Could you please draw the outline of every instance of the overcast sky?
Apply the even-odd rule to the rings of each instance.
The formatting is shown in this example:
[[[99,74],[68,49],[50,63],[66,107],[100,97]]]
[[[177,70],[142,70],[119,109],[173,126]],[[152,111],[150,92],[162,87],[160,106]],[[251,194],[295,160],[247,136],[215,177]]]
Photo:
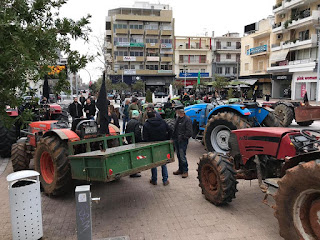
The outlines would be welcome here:
[[[239,32],[242,37],[243,31],[245,25],[258,21],[272,14],[272,6],[276,4],[276,0],[204,0],[189,1],[185,0],[162,0],[160,1],[148,1],[151,3],[169,4],[173,11],[173,15],[175,19],[175,36],[182,36],[204,36],[206,31],[210,37],[213,30],[216,36],[220,36],[228,32]],[[89,44],[85,44],[82,42],[75,42],[72,47],[78,50],[82,53],[88,53],[93,54],[97,52],[96,46],[97,42],[96,38],[103,38],[105,23],[105,18],[108,14],[108,10],[120,7],[129,7],[133,5],[135,1],[131,0],[68,0],[67,4],[62,7],[60,13],[61,17],[68,17],[76,20],[88,14],[92,14],[91,25],[92,31]],[[89,71],[93,81],[99,78],[103,65],[101,56],[100,61],[97,59],[93,62],[87,65],[86,70],[81,70],[80,75],[84,82],[89,82],[90,77],[87,71]]]

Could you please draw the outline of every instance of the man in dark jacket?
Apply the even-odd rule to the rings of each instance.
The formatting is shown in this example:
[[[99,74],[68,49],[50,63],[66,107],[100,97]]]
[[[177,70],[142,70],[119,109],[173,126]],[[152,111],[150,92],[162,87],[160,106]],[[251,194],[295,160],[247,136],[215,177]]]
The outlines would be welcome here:
[[[127,99],[124,104],[123,107],[122,114],[123,126],[122,130],[123,128],[123,132],[125,132],[126,124],[129,120],[129,109],[128,111],[129,107],[130,101]]]
[[[69,112],[72,118],[72,121],[74,121],[74,119],[83,117],[83,113],[81,104],[79,104],[78,99],[77,97],[74,97],[74,101],[73,103],[69,105]]]
[[[162,141],[170,139],[171,135],[172,135],[172,131],[168,125],[163,119],[159,118],[157,118],[154,111],[150,111],[146,113],[148,118],[147,120],[143,127],[143,140],[147,142],[154,141]],[[161,165],[162,171],[162,177],[163,185],[165,186],[169,184],[167,166],[165,165]],[[157,168],[153,168],[151,169],[152,177],[150,183],[154,185],[157,185]]]
[[[94,119],[96,111],[95,105],[91,103],[91,101],[89,97],[86,101],[86,105],[84,105],[84,110],[86,114],[86,117],[89,119],[95,120]]]
[[[179,169],[176,171],[172,173],[175,175],[182,175],[182,178],[187,178],[188,176],[188,165],[186,156],[186,152],[189,138],[192,136],[192,123],[191,119],[187,116],[185,114],[183,106],[180,106],[176,108],[176,113],[178,116],[176,120],[176,121],[173,133],[173,138],[176,151],[179,162]]]
[[[141,130],[142,132],[142,126],[139,120],[138,121],[139,117],[140,114],[138,110],[132,110],[131,117],[131,118],[127,124],[125,131],[125,133],[134,133],[136,143],[141,142],[142,142],[142,135]],[[141,173],[137,173],[135,174],[130,175],[130,177],[141,177]],[[131,137],[126,137],[127,140],[130,145],[132,142],[132,141]]]
[[[85,96],[84,98],[83,94],[81,94],[80,99],[79,99],[82,106],[83,108],[86,101]]]

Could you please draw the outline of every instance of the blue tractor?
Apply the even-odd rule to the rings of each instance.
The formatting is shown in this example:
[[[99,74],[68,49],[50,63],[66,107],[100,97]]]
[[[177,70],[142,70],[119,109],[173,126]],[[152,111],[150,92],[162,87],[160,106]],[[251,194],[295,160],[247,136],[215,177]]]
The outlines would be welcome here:
[[[225,154],[228,152],[229,148],[228,142],[231,130],[261,126],[270,127],[281,127],[280,121],[274,114],[272,109],[267,107],[260,107],[258,103],[254,102],[250,102],[241,104],[230,104],[226,105],[223,103],[218,101],[210,103],[202,103],[186,107],[185,110],[186,115],[190,117],[193,123],[193,138],[201,140],[208,151],[213,152],[213,151]]]

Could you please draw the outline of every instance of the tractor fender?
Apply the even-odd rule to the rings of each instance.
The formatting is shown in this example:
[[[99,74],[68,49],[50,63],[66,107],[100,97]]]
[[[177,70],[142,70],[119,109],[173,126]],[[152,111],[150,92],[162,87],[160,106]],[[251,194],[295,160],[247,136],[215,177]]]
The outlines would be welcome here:
[[[208,120],[210,119],[212,115],[215,115],[221,112],[233,112],[239,115],[245,116],[249,116],[251,113],[247,108],[241,109],[245,106],[243,105],[220,105],[213,109],[208,115]]]
[[[61,140],[74,141],[79,141],[80,139],[80,137],[73,131],[69,129],[56,129],[48,131],[43,135],[43,137],[52,136],[56,136],[60,138]]]

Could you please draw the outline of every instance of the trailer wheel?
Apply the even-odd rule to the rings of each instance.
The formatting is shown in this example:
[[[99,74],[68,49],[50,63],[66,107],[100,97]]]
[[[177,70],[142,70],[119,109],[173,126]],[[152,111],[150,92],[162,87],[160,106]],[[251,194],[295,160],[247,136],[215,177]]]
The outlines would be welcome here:
[[[275,196],[276,205],[275,212],[275,216],[278,220],[280,229],[280,235],[287,240],[310,239],[320,239],[320,161],[318,160],[301,164],[288,170],[283,178],[278,181],[279,189]]]
[[[294,112],[293,108],[290,107],[284,104],[278,104],[275,108],[275,113],[278,117],[283,127],[288,127],[292,122],[294,118]]]
[[[16,135],[16,130],[14,126],[13,126],[9,129],[7,129],[0,121],[0,157],[5,158],[7,158],[11,156],[11,151],[12,143],[13,145],[16,141],[17,136]]]
[[[269,112],[268,114],[263,121],[262,124],[263,125],[267,127],[282,127],[282,125],[279,118],[272,112]]]
[[[211,118],[208,122],[206,128],[204,132],[204,141],[207,151],[211,152],[215,151],[216,152],[225,154],[229,151],[228,142],[231,131],[238,129],[249,128],[250,124],[242,117],[232,112],[223,112],[213,116]]]
[[[26,147],[25,142],[20,142],[22,143],[16,143],[12,145],[11,154],[11,159],[13,170],[14,172],[22,170],[26,170],[29,169],[30,159],[26,151]]]
[[[232,162],[224,155],[209,152],[208,154],[203,154],[198,165],[198,174],[199,184],[206,199],[215,205],[219,206],[231,202],[234,197],[235,199],[235,194],[237,191],[236,186],[238,182],[236,180],[235,173]]]
[[[297,123],[298,125],[303,126],[309,126],[315,121],[311,120],[310,121],[298,122]]]
[[[67,157],[67,144],[60,139],[56,136],[51,136],[40,139],[34,157],[35,166],[35,170],[40,173],[40,178],[41,184],[46,194],[52,196],[56,196],[61,195],[69,191],[71,187],[72,183],[71,172],[68,158]]]

